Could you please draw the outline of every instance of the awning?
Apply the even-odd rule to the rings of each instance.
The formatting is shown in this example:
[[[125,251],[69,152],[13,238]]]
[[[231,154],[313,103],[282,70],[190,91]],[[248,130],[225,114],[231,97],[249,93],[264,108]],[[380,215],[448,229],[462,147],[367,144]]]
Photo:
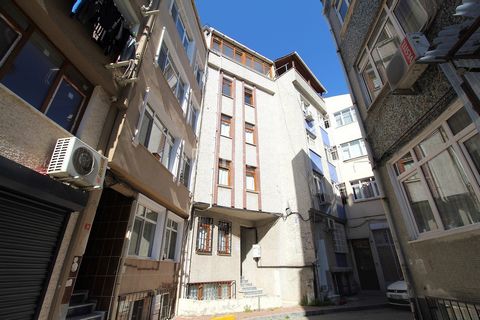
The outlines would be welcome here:
[[[207,210],[211,212],[215,212],[234,218],[243,219],[249,221],[257,222],[258,221],[270,220],[274,220],[282,216],[280,213],[274,213],[270,212],[258,211],[243,209],[239,209],[220,206],[213,206]],[[195,208],[202,210],[209,208],[208,204],[202,203],[195,203]]]

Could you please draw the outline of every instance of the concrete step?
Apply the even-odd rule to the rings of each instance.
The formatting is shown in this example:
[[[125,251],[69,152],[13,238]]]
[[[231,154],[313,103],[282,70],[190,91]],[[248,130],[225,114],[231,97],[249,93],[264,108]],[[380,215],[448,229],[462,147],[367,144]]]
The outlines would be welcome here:
[[[66,318],[66,320],[103,320],[105,319],[105,315],[106,313],[102,311],[95,311],[95,312],[85,315],[80,315]]]
[[[263,294],[263,289],[259,289],[255,288],[254,289],[244,290],[239,290],[240,294],[241,293],[245,296],[256,295]]]
[[[253,290],[257,290],[257,288],[255,286],[251,285],[247,286],[241,286],[241,289],[240,287],[239,292]]]
[[[67,318],[70,317],[86,315],[92,314],[95,310],[96,304],[96,302],[84,302],[80,303],[70,304],[68,308],[67,314]]]
[[[70,304],[76,304],[86,302],[88,298],[88,290],[79,290],[73,292],[70,299]]]

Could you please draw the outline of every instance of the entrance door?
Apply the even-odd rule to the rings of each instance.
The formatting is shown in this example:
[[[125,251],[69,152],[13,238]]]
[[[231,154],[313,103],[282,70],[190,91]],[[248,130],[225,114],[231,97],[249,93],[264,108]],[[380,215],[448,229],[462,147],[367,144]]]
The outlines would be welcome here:
[[[241,227],[241,268],[240,275],[247,278],[254,272],[255,264],[252,253],[252,246],[257,243],[256,236],[256,229],[254,228]]]
[[[358,239],[356,240],[351,240],[355,258],[357,270],[362,290],[380,290],[377,276],[369,242],[369,239]]]
[[[403,278],[402,274],[398,260],[395,250],[393,240],[389,229],[379,229],[377,230],[372,230],[372,232],[379,258],[383,273],[384,279],[387,284],[392,283],[399,280]]]

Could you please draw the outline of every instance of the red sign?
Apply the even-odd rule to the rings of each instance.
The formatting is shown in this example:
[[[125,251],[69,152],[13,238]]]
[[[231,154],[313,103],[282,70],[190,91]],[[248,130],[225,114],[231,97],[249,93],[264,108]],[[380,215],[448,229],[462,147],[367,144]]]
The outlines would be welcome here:
[[[400,46],[403,57],[407,64],[408,65],[415,61],[416,57],[415,53],[407,38],[408,37],[405,37]]]

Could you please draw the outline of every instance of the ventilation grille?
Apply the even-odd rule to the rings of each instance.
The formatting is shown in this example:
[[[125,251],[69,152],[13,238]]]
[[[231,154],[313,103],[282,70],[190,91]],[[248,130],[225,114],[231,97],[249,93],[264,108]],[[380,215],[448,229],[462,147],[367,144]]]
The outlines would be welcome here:
[[[63,139],[58,139],[49,165],[48,167],[47,174],[49,173],[61,171],[64,162],[67,154],[69,143],[70,145],[71,138],[61,138]]]

